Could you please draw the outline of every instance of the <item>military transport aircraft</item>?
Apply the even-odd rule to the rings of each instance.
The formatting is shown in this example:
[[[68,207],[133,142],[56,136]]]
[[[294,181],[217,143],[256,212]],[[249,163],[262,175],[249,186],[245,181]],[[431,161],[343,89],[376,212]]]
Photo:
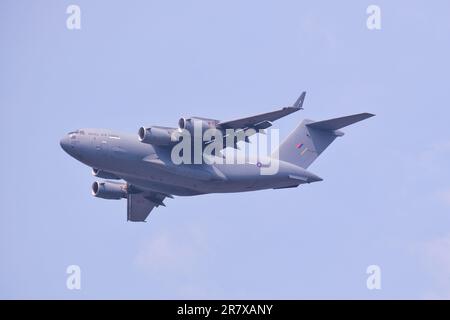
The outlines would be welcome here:
[[[304,91],[293,105],[279,110],[230,121],[223,121],[195,117],[179,119],[178,128],[154,126],[139,128],[137,136],[121,133],[106,129],[81,129],[68,133],[60,142],[61,147],[71,156],[90,167],[94,176],[105,180],[93,182],[92,195],[105,199],[127,199],[127,221],[145,221],[154,207],[165,206],[163,199],[175,196],[189,196],[213,193],[224,193],[297,187],[302,184],[323,180],[306,169],[336,138],[343,135],[341,128],[373,116],[369,113],[363,113],[321,121],[303,120],[297,127],[264,162],[250,156],[239,163],[224,161],[212,161],[193,164],[187,161],[180,163],[174,162],[173,149],[185,139],[184,134],[181,139],[180,131],[194,134],[195,128],[200,128],[200,136],[208,129],[213,129],[224,135],[219,141],[211,135],[209,140],[201,142],[201,152],[212,142],[221,142],[227,140],[231,132],[245,132],[244,137],[236,135],[231,139],[232,143],[224,146],[239,149],[237,142],[249,142],[248,137],[270,127],[274,121],[302,109],[305,93]],[[220,160],[227,157],[222,149],[209,156]],[[269,174],[262,174],[262,170],[275,163],[277,170]]]

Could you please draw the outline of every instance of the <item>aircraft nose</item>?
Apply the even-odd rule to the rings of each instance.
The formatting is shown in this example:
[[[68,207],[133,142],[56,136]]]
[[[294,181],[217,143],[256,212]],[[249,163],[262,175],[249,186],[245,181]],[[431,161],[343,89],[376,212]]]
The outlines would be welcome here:
[[[68,152],[69,146],[69,140],[67,136],[63,137],[60,141],[60,145],[63,150],[68,153],[70,152]]]

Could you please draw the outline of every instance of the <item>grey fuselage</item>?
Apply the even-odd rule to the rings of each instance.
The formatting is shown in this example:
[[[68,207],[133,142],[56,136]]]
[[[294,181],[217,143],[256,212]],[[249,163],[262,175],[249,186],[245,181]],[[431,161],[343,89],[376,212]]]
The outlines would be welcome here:
[[[276,173],[268,175],[261,174],[261,168],[259,163],[250,159],[244,163],[218,164],[185,164],[175,165],[171,159],[171,148],[143,143],[139,141],[137,135],[120,133],[105,129],[80,129],[65,136],[60,142],[62,148],[71,156],[88,166],[114,175],[141,189],[179,196],[187,196],[211,193],[222,193],[251,191],[265,189],[295,187],[303,183],[308,183],[323,180],[315,175],[300,167],[290,163],[278,160],[278,169]]]

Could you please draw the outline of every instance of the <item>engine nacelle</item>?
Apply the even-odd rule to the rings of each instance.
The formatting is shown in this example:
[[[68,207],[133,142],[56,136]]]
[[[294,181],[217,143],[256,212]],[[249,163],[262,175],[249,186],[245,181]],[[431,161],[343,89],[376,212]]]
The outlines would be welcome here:
[[[170,145],[174,143],[174,138],[171,134],[177,129],[162,127],[158,127],[154,126],[152,127],[142,127],[138,130],[139,140],[144,143],[158,145]]]
[[[93,196],[105,199],[116,199],[127,198],[127,184],[123,183],[111,182],[106,181],[102,182],[95,181],[92,185],[92,194]]]
[[[121,178],[112,173],[95,168],[92,169],[92,174],[96,177],[106,179],[111,179],[120,180]]]
[[[213,119],[209,119],[197,118],[194,117],[190,118],[180,118],[178,122],[179,129],[182,130],[184,129],[188,131],[192,134],[194,134],[194,128],[199,128],[201,129],[201,133],[203,133],[208,129],[215,128],[215,127],[218,122],[218,121]]]

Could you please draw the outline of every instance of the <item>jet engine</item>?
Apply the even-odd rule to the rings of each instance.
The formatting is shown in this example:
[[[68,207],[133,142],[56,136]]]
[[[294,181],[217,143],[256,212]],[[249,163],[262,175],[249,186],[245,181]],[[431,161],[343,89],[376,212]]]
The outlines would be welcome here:
[[[116,199],[127,198],[127,183],[111,182],[106,181],[102,182],[95,181],[92,185],[92,195],[99,198],[108,199]]]
[[[194,128],[200,128],[202,133],[211,128],[215,128],[218,122],[217,120],[212,119],[208,119],[192,117],[190,118],[180,118],[178,122],[179,129],[182,130],[184,129],[190,132],[190,134],[194,134]]]
[[[141,127],[138,132],[139,140],[144,143],[158,145],[170,145],[177,141],[171,136],[176,129],[172,128],[162,127],[152,126],[154,127]]]
[[[122,179],[112,173],[95,168],[92,169],[92,174],[96,177],[106,179],[113,179],[117,180]]]

